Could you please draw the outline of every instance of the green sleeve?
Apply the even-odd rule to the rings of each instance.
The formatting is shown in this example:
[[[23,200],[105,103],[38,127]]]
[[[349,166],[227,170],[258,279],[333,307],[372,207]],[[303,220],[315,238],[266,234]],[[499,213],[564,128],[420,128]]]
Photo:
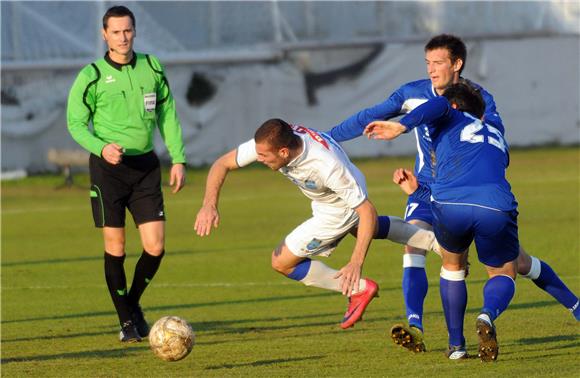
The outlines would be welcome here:
[[[159,76],[156,95],[158,100],[156,109],[157,121],[161,136],[165,143],[169,152],[173,164],[182,163],[186,163],[185,149],[182,137],[182,132],[180,122],[176,111],[175,102],[173,97],[163,68],[160,63],[155,57],[151,56],[151,62],[157,71],[162,73]]]
[[[85,149],[99,157],[103,148],[107,143],[95,136],[89,129],[89,123],[92,119],[93,113],[96,107],[96,90],[95,85],[98,78],[98,73],[93,66],[86,66],[78,75],[69,93],[67,108],[67,126],[72,138]]]

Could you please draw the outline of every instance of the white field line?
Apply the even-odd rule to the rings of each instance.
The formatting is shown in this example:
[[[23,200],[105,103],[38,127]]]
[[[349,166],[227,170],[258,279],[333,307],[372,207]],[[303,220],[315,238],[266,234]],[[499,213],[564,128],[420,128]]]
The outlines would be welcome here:
[[[229,288],[252,287],[270,287],[295,285],[300,286],[299,282],[288,280],[281,280],[275,282],[271,281],[259,282],[218,282],[198,283],[194,282],[184,283],[165,283],[153,284],[157,288]],[[72,286],[66,285],[42,285],[20,286],[12,286],[2,285],[2,291],[15,290],[65,290],[102,288],[105,289],[107,285],[101,284],[95,284],[93,285],[76,285]],[[388,288],[388,287],[400,285],[400,280],[396,279],[390,280],[381,280],[380,283]],[[561,280],[569,281],[576,281],[580,280],[580,276],[576,275],[559,276]],[[440,280],[428,280],[430,285],[437,285]]]
[[[24,208],[2,209],[2,215],[10,215],[36,213],[44,213],[48,212],[55,213],[75,211],[90,211],[90,204],[87,199],[86,205],[62,207],[48,207]],[[294,193],[290,194],[270,195],[266,196],[258,194],[250,195],[235,195],[225,196],[220,198],[220,202],[245,202],[253,200],[275,200],[299,197],[298,191]],[[198,199],[184,199],[172,200],[167,196],[165,196],[165,203],[168,205],[195,204],[197,206],[202,202]],[[394,186],[392,187],[374,187],[368,190],[369,194],[380,195],[386,193],[400,192],[400,190]],[[191,209],[196,212],[197,208],[196,207]],[[300,199],[306,201],[308,199]]]
[[[213,287],[234,288],[244,287],[267,286],[281,286],[296,285],[296,281],[281,281],[279,282],[232,282],[188,283],[168,283],[154,284],[154,287],[161,288],[209,288]],[[101,288],[105,289],[107,285],[101,284],[96,284],[92,285],[77,285],[73,286],[63,285],[43,285],[21,286],[12,286],[14,287],[3,285],[2,287],[2,291],[9,290],[59,290],[82,289]]]
[[[2,209],[2,215],[12,215],[34,213],[41,213],[50,212],[54,213],[74,211],[90,211],[90,205],[87,199],[86,205],[79,206],[59,207],[18,208],[8,209]],[[271,195],[265,196],[257,193],[252,195],[230,195],[221,197],[220,202],[238,202],[254,200],[269,200],[289,198],[294,198],[300,195],[295,192],[294,194]],[[386,185],[382,186],[377,185],[367,188],[372,200],[372,197],[384,194],[399,193],[402,197],[404,194],[394,184],[390,186],[390,181],[386,179]],[[201,203],[200,199],[184,199],[172,200],[166,194],[165,199],[167,205],[195,204],[194,211],[197,211],[197,206]],[[512,183],[513,187],[515,182],[519,185],[534,185],[547,183],[545,179],[532,178],[525,180],[516,180]],[[574,177],[560,177],[549,179],[549,184],[560,183],[571,183],[578,184],[578,179]]]

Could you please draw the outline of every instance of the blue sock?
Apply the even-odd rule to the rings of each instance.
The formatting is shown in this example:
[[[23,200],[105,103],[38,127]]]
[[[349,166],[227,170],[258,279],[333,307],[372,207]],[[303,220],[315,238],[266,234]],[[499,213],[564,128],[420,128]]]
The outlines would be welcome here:
[[[300,262],[296,265],[294,269],[287,277],[297,281],[304,279],[310,269],[311,261],[311,259],[305,259]]]
[[[572,313],[577,321],[580,321],[580,300],[578,301],[577,301],[575,305],[571,308]]]
[[[375,234],[374,239],[386,239],[388,235],[390,228],[390,220],[388,216],[378,216],[378,231],[376,235]]]
[[[484,302],[482,310],[490,315],[492,321],[496,319],[508,306],[514,295],[515,291],[515,282],[511,277],[500,275],[490,278],[486,283],[483,290]]]
[[[571,311],[577,320],[580,320],[580,307],[578,304],[578,297],[572,293],[568,287],[562,282],[558,276],[548,264],[540,260],[541,268],[540,273],[538,278],[532,280],[537,286],[551,295],[560,303]]]
[[[402,286],[406,309],[406,313],[409,325],[423,330],[423,324],[422,324],[424,300],[428,291],[428,282],[425,269],[425,257],[421,255],[406,254],[404,257],[404,264]]]
[[[448,280],[443,276],[451,277],[445,274],[443,268],[440,279],[440,293],[446,321],[449,337],[449,346],[465,346],[465,339],[463,335],[463,331],[464,319],[467,302],[467,292],[465,280]],[[459,273],[457,272],[446,272],[449,273]],[[464,276],[466,272],[462,271]]]

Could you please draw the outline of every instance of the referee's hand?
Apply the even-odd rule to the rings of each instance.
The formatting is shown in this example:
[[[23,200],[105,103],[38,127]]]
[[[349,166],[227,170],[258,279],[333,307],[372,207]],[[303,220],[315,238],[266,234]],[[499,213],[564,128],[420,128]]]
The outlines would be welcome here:
[[[176,193],[180,191],[184,187],[185,183],[185,168],[184,164],[178,163],[172,166],[170,173],[170,184],[173,188],[172,193]]]
[[[102,150],[101,153],[102,158],[109,163],[113,165],[117,165],[121,162],[124,150],[121,146],[114,143],[107,144]]]

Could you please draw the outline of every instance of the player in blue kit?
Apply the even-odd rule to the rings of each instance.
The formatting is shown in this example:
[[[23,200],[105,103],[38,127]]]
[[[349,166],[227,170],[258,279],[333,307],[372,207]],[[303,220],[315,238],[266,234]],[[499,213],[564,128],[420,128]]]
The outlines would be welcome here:
[[[429,100],[442,95],[447,87],[462,80],[461,74],[466,62],[466,48],[461,39],[455,36],[442,34],[434,37],[425,45],[425,59],[429,78],[404,84],[383,102],[358,112],[328,131],[334,139],[341,142],[361,136],[365,127],[371,121],[389,119],[405,114]],[[392,327],[391,334],[394,342],[416,352],[425,351],[423,336],[423,303],[429,287],[425,270],[425,251],[406,246],[403,261],[403,279],[402,285],[408,321],[409,325],[397,324]],[[537,286],[546,291],[567,308],[579,319],[580,313],[578,298],[566,286],[547,263],[529,255],[520,247],[518,258],[518,273],[532,280]],[[414,174],[420,182],[426,185],[433,182],[432,149],[432,139],[426,124],[413,129],[417,140],[418,153],[415,164]],[[430,230],[434,219],[428,201],[422,200],[416,195],[409,195],[404,220]],[[485,103],[484,119],[503,133],[502,121],[497,111],[493,97],[476,83],[469,83],[478,88]]]
[[[484,301],[483,307],[476,321],[476,327],[479,338],[479,357],[485,362],[497,359],[498,349],[494,321],[508,306],[515,292],[515,281],[519,251],[517,219],[517,203],[504,174],[509,163],[508,147],[500,130],[481,121],[485,106],[481,96],[467,84],[454,84],[446,90],[443,96],[432,99],[409,113],[398,122],[386,121],[376,121],[369,124],[364,133],[374,139],[391,140],[402,134],[422,125],[427,127],[435,153],[435,180],[429,185],[420,184],[413,194],[423,199],[431,197],[431,206],[434,232],[441,247],[443,260],[440,277],[440,292],[449,334],[449,347],[447,355],[451,359],[467,358],[463,331],[463,324],[467,300],[467,292],[465,282],[465,255],[470,244],[475,242],[479,260],[486,266],[489,278],[483,289]]]

